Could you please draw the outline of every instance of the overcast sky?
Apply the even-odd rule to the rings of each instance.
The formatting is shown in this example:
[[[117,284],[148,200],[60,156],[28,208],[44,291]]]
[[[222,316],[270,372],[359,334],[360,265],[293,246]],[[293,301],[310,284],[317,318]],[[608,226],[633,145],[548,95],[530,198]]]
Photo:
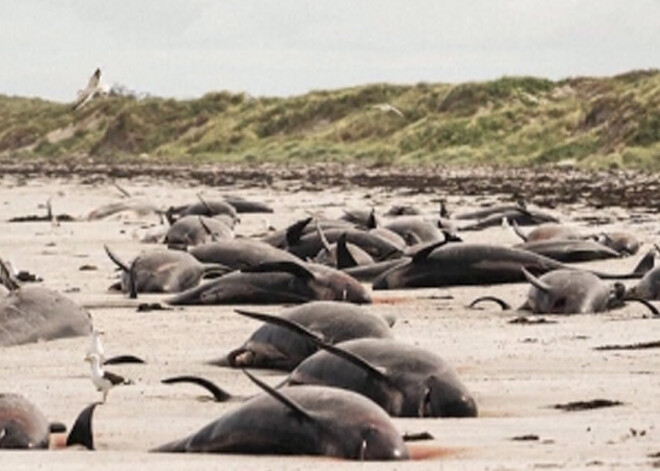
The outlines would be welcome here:
[[[377,82],[412,84],[419,82],[454,82],[489,79],[509,75],[533,75],[556,79],[579,75],[611,75],[632,69],[660,67],[660,0],[162,0],[0,0],[0,93],[72,101],[97,66],[103,70],[102,80],[106,85],[121,84],[141,92],[180,98],[196,97],[210,91],[242,91],[255,95],[296,95],[315,89],[335,88]]]

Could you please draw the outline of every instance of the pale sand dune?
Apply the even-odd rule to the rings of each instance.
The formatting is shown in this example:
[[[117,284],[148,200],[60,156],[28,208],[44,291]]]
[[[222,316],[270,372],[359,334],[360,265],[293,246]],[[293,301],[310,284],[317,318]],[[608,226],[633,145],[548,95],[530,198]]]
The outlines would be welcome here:
[[[192,385],[162,385],[160,379],[182,373],[204,375],[235,394],[244,397],[257,392],[253,384],[238,371],[203,364],[237,346],[260,324],[233,314],[231,306],[187,308],[138,314],[126,298],[105,291],[114,279],[114,268],[101,247],[106,243],[127,259],[147,247],[137,241],[145,222],[157,223],[157,218],[115,217],[104,221],[64,223],[58,228],[46,223],[7,224],[9,217],[45,212],[36,207],[52,197],[54,212],[82,216],[102,204],[121,199],[113,185],[91,186],[70,181],[38,180],[19,186],[13,178],[0,179],[0,255],[11,260],[15,266],[41,275],[46,286],[68,293],[71,298],[89,306],[97,327],[105,331],[104,344],[107,356],[130,353],[147,359],[148,365],[119,365],[107,368],[135,381],[135,385],[113,388],[106,404],[97,408],[93,423],[97,452],[62,450],[43,452],[1,452],[0,470],[166,469],[245,469],[254,470],[337,469],[462,469],[648,469],[654,460],[647,455],[660,451],[660,358],[657,350],[602,352],[593,350],[593,346],[660,340],[660,322],[642,318],[646,311],[635,304],[614,313],[556,318],[556,324],[525,325],[507,323],[517,314],[501,312],[492,304],[482,311],[467,311],[464,306],[480,294],[497,293],[516,305],[523,303],[525,285],[377,292],[374,298],[390,302],[369,307],[373,312],[394,313],[399,318],[394,330],[398,339],[431,349],[451,361],[477,399],[481,416],[477,419],[449,420],[395,419],[401,432],[430,431],[436,439],[413,446],[447,450],[446,456],[416,462],[365,464],[310,457],[268,457],[217,455],[172,455],[147,453],[147,449],[193,432],[236,405],[236,401],[222,404],[199,400],[205,391]],[[70,424],[79,411],[91,402],[101,399],[89,380],[89,365],[83,361],[89,339],[79,338],[0,349],[0,390],[24,394],[50,418]],[[120,183],[134,195],[164,206],[196,201],[195,193],[202,190],[207,198],[230,192],[270,203],[277,212],[267,217],[278,229],[313,210],[339,217],[342,208],[375,204],[382,213],[393,203],[411,203],[435,210],[427,195],[398,197],[390,191],[368,190],[372,197],[365,201],[361,189],[287,194],[283,183],[275,189],[175,187],[167,182],[142,179]],[[555,404],[601,398],[622,401],[623,406],[580,412],[563,412],[550,407]],[[464,235],[467,241],[517,242],[515,236],[499,227]],[[236,233],[248,235],[264,231],[261,215],[244,215]],[[599,268],[626,271],[634,265],[637,257],[593,264]],[[628,228],[639,232],[648,245],[659,228],[657,221]],[[282,379],[282,374],[259,370],[260,376],[273,385]],[[567,206],[556,211],[565,219],[583,209]],[[513,441],[512,437],[537,434],[539,441]],[[624,211],[614,207],[597,212],[625,216]],[[83,264],[95,265],[98,271],[78,271]],[[151,294],[139,301],[158,301],[164,297]],[[253,307],[268,312],[278,312],[283,307]],[[459,200],[449,195],[450,205]],[[449,293],[454,299],[438,298]]]

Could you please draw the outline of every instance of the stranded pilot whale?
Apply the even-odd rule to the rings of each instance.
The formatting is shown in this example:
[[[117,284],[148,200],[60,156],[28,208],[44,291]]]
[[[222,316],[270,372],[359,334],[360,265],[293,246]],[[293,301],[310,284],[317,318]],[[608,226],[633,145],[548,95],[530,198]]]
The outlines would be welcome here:
[[[371,313],[367,310],[353,304],[334,301],[314,301],[284,311],[277,317],[290,320],[307,328],[328,343],[335,343],[363,337],[382,338],[393,338],[390,326],[394,321]],[[290,370],[296,367],[299,363],[317,350],[317,344],[305,336],[273,323],[266,323],[254,332],[242,346],[231,351],[226,357],[212,363],[223,366],[272,368]]]
[[[536,275],[563,268],[574,269],[574,268],[546,257],[525,250],[493,245],[460,243],[462,244],[449,244],[435,248],[431,246],[416,253],[409,262],[393,267],[373,281],[374,290],[407,288],[506,283],[526,281],[522,269],[523,268]],[[653,254],[647,254],[631,274],[613,274],[592,272],[605,279],[626,279],[641,278],[653,265]]]
[[[625,288],[619,281],[613,284],[607,283],[591,272],[577,270],[563,269],[554,270],[537,277],[522,268],[522,272],[531,285],[528,291],[526,301],[518,310],[525,310],[540,314],[581,314],[602,312],[623,306],[627,301],[635,301],[644,304],[655,316],[660,315],[655,307],[643,300],[625,293]],[[476,299],[470,304],[471,308],[483,301],[495,301],[504,309],[510,309],[509,305],[499,298],[492,296],[485,296]]]
[[[309,384],[337,387],[357,392],[373,400],[393,416],[414,417],[475,417],[477,413],[476,403],[451,366],[441,358],[428,350],[398,342],[390,338],[361,338],[331,344],[315,333],[293,320],[265,314],[245,311],[236,311],[243,315],[287,328],[309,340],[322,349],[303,360],[290,374],[285,383],[290,386]]]
[[[21,395],[8,393],[0,393],[0,449],[45,449],[49,447],[50,433],[62,428],[59,424],[50,424],[40,410],[33,404]],[[67,438],[66,446],[82,445],[89,449],[94,449],[91,422],[94,408],[98,404],[94,403],[84,409],[77,418],[72,429]]]
[[[218,264],[208,264],[202,263],[192,255],[184,251],[165,249],[155,249],[140,254],[130,263],[123,262],[108,246],[104,246],[106,252],[111,260],[122,270],[120,282],[114,284],[110,288],[127,292],[132,297],[136,297],[139,292],[156,292],[177,293],[198,285],[203,277],[213,275],[220,275],[226,273],[230,269]]]
[[[160,452],[186,452],[320,455],[357,460],[395,460],[410,459],[409,451],[386,412],[372,401],[356,393],[336,388],[313,386],[288,387],[276,390],[245,372],[265,392],[243,403],[188,437],[161,446],[151,451]]]
[[[333,300],[357,303],[372,303],[371,296],[358,281],[341,271],[320,265],[301,262],[297,263],[284,261],[282,262],[266,263],[235,271],[197,287],[187,290],[168,300],[169,305],[205,304],[258,303],[262,304],[283,303],[302,303],[314,300]]]
[[[0,288],[0,347],[18,345],[45,340],[88,335],[91,331],[91,321],[89,313],[85,309],[66,297],[53,290],[40,286],[21,286],[12,276],[4,263],[0,259],[0,281],[6,285],[4,289]]]

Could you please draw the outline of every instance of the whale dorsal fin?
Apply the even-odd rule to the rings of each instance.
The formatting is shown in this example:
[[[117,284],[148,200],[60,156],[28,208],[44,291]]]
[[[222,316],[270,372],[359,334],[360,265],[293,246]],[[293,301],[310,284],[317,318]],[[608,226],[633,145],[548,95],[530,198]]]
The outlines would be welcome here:
[[[651,249],[640,261],[635,268],[633,272],[635,274],[644,275],[649,271],[653,269],[654,265],[655,255],[655,250]]]
[[[439,214],[441,218],[450,218],[450,214],[446,206],[446,200],[442,198],[439,202]]]
[[[412,263],[418,263],[422,262],[427,259],[430,254],[436,249],[445,245],[448,241],[446,239],[441,241],[437,241],[423,247],[416,251],[412,256]]]
[[[343,232],[337,241],[336,248],[337,269],[341,269],[354,267],[358,265],[358,263],[353,256],[349,249],[347,245],[347,234]]]
[[[376,218],[375,209],[373,207],[366,221],[366,225],[367,229],[374,229],[378,227],[378,223]]]
[[[309,217],[298,221],[287,228],[286,233],[286,241],[288,246],[293,246],[299,241],[306,226],[312,221],[313,217]]]
[[[78,444],[81,445],[90,450],[95,450],[92,429],[92,419],[94,411],[99,402],[96,402],[91,404],[81,411],[76,419],[72,428],[67,438],[66,443],[67,447]]]

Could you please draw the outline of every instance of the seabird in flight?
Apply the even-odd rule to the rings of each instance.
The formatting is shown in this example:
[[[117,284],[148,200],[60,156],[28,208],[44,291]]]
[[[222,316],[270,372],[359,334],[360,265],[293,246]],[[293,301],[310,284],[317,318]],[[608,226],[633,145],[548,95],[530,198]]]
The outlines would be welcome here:
[[[383,112],[391,112],[396,114],[400,116],[400,117],[404,117],[404,114],[397,108],[390,104],[386,103],[380,103],[382,104],[377,104],[371,105],[371,108],[373,108]]]
[[[102,91],[100,84],[101,71],[98,67],[90,78],[87,86],[83,91],[79,91],[77,100],[73,103],[72,110],[74,111],[82,107],[94,97]]]

